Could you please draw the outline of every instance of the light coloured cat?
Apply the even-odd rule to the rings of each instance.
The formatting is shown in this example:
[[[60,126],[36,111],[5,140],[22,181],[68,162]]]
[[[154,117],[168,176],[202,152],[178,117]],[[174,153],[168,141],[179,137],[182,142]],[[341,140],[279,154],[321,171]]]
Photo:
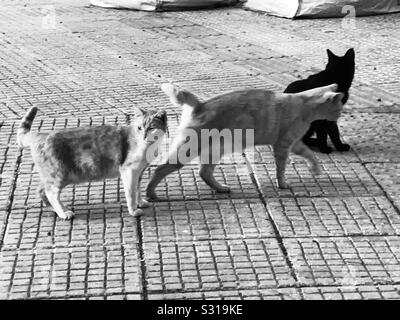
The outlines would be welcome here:
[[[275,93],[268,90],[257,89],[236,91],[220,95],[203,102],[193,94],[184,90],[180,90],[172,84],[163,84],[162,89],[169,97],[172,103],[183,108],[181,120],[178,131],[171,148],[166,163],[158,166],[146,190],[146,197],[151,200],[156,199],[155,188],[163,178],[182,167],[196,157],[206,154],[214,159],[220,159],[225,152],[224,148],[216,148],[212,141],[199,141],[197,150],[186,155],[184,162],[179,156],[187,141],[187,129],[197,132],[197,136],[201,138],[201,131],[206,129],[229,130],[245,130],[254,129],[254,145],[272,145],[276,162],[277,180],[278,186],[284,189],[289,187],[285,179],[285,168],[290,151],[307,159],[311,165],[311,169],[314,174],[320,174],[320,167],[312,152],[301,140],[313,121],[321,119],[336,121],[339,117],[343,108],[342,100],[345,94],[336,92],[338,86],[335,84],[294,94]],[[208,160],[206,164],[201,162],[199,173],[202,179],[212,188],[218,192],[230,192],[229,187],[221,184],[215,179],[213,173],[217,162]],[[246,143],[243,137],[242,145]]]
[[[167,116],[165,111],[145,111],[134,107],[136,116],[130,126],[114,126],[108,125],[92,126],[54,131],[50,133],[31,132],[31,126],[37,112],[37,107],[32,107],[23,118],[17,133],[17,141],[21,148],[30,147],[33,160],[40,176],[39,195],[45,204],[52,206],[58,216],[63,219],[71,219],[74,213],[66,208],[60,200],[61,191],[66,185],[118,177],[120,175],[122,179],[129,213],[134,216],[138,216],[143,213],[140,208],[149,205],[141,196],[140,187],[141,178],[144,171],[149,164],[149,155],[148,150],[153,146],[155,142],[159,143],[167,128]]]

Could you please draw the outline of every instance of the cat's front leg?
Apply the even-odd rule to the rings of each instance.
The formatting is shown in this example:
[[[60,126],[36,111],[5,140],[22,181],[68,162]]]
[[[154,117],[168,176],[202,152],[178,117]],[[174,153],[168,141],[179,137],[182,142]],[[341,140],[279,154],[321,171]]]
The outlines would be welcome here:
[[[145,168],[144,168],[141,173],[138,180],[137,197],[137,203],[139,208],[145,208],[149,207],[150,204],[149,203],[147,200],[143,199],[141,192],[141,187],[142,177],[145,170]]]
[[[121,168],[120,171],[123,182],[124,189],[128,210],[129,214],[135,217],[141,216],[143,213],[142,209],[138,208],[137,203],[138,179],[139,179],[140,171],[129,168]]]
[[[318,175],[321,174],[321,169],[319,164],[312,151],[301,141],[297,141],[293,146],[292,148],[292,152],[297,155],[301,156],[308,160],[311,166],[311,171],[314,175]]]
[[[285,178],[285,171],[287,163],[289,152],[289,147],[286,146],[274,145],[274,154],[276,165],[276,169],[277,183],[279,188],[282,189],[289,189],[290,187]]]
[[[52,207],[55,211],[58,217],[64,220],[69,220],[73,218],[74,217],[74,213],[70,210],[67,209],[62,203],[60,199],[61,189],[57,187],[53,186],[46,186],[45,189],[45,194],[47,199]]]
[[[320,152],[322,153],[329,154],[332,152],[332,148],[328,146],[327,141],[328,133],[327,128],[323,125],[327,123],[327,121],[322,121],[321,123],[320,121],[318,128],[316,129],[317,141],[317,146]]]
[[[340,138],[339,128],[338,127],[337,122],[333,121],[328,121],[329,125],[329,130],[328,134],[332,142],[337,150],[342,152],[344,151],[348,151],[350,150],[350,146],[348,144],[342,143],[342,142]]]

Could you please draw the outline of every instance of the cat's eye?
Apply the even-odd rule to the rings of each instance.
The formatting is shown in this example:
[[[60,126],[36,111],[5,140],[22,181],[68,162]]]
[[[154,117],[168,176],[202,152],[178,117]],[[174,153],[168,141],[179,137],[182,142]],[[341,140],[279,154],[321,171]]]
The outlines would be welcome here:
[[[138,126],[138,130],[141,131],[142,130],[142,126]]]

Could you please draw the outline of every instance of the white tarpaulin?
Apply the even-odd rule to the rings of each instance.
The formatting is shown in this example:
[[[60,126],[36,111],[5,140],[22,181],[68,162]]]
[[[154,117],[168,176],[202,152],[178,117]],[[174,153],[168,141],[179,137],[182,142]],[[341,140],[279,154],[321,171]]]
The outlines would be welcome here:
[[[239,0],[90,0],[91,4],[94,5],[108,8],[131,9],[149,11],[175,10],[182,9],[188,9],[205,8],[214,6],[225,5],[231,5],[236,4]]]
[[[400,12],[400,0],[248,0],[244,6],[251,9],[268,12],[270,14],[288,18],[308,18],[331,17],[342,17],[352,14],[358,16],[387,13]]]

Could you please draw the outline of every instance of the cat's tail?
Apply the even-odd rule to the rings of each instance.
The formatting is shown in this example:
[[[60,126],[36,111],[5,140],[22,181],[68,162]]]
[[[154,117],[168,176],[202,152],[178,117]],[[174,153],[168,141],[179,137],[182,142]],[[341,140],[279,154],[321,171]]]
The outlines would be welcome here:
[[[38,109],[37,107],[32,107],[25,115],[23,118],[17,131],[17,142],[20,148],[23,148],[29,146],[31,141],[31,136],[30,132],[32,124],[33,121],[37,113]]]
[[[176,106],[181,106],[186,105],[190,106],[194,108],[201,104],[202,103],[199,98],[198,98],[193,94],[185,90],[179,90],[176,86],[171,83],[165,83],[161,85],[162,92],[163,91],[170,99],[171,103],[175,105]]]

